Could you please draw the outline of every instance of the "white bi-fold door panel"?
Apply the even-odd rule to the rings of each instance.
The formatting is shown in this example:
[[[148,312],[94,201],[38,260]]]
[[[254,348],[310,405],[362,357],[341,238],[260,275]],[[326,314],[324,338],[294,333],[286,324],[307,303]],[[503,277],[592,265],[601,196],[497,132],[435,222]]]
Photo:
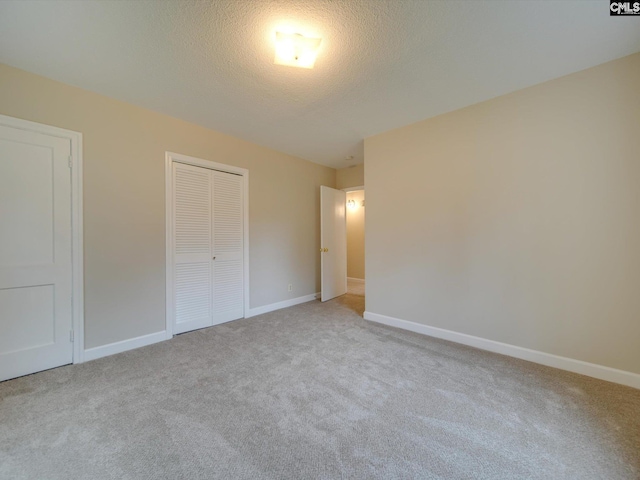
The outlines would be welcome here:
[[[212,211],[210,170],[174,162],[174,229],[175,327],[174,333],[180,333],[211,325],[212,315]]]
[[[174,162],[173,167],[173,211],[175,319],[174,330],[176,334],[237,319],[244,316],[243,211],[243,184],[241,176]]]
[[[72,328],[72,253],[70,140],[6,126],[0,126],[0,381],[71,363],[73,359],[73,346],[70,335]]]
[[[243,200],[243,180],[241,176],[217,171],[211,171],[213,195],[213,314],[213,324],[234,320],[244,316],[244,277],[243,254],[244,249],[243,214],[244,209]]]

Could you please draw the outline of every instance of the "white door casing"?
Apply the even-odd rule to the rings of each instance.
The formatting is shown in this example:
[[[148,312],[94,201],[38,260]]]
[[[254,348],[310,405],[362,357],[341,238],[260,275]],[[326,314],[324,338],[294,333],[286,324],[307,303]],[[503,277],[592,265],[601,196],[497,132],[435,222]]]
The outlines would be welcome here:
[[[326,186],[321,186],[321,266],[321,298],[323,302],[347,293],[347,262],[346,209],[346,193]]]
[[[248,170],[233,167],[173,153],[166,154],[167,193],[167,337],[176,334],[241,318],[248,312],[249,299],[248,276]]]
[[[78,197],[81,177],[73,174],[73,168],[80,170],[79,150],[81,138],[80,134],[0,115],[0,381],[74,362],[81,363],[82,339],[82,289],[80,283],[82,278],[81,249],[81,204]]]

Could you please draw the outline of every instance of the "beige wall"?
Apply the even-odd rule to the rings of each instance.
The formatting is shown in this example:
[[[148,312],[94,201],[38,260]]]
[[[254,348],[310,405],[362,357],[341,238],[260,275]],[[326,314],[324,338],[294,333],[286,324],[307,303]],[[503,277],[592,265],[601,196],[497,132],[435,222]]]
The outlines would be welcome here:
[[[336,188],[339,189],[362,186],[364,185],[364,164],[359,164],[354,166],[340,169],[337,170],[336,177]]]
[[[347,201],[354,200],[356,204],[355,209],[347,208],[347,216],[346,220],[347,226],[347,276],[352,278],[365,279],[365,274],[364,262],[365,260],[365,239],[364,235],[365,215],[365,208],[361,206],[364,199],[364,191],[361,190],[347,193]]]
[[[365,140],[367,204],[366,307],[368,311],[615,368],[640,373],[640,54],[635,55],[380,135]]]
[[[164,330],[165,322],[165,237],[164,160],[166,150],[246,168],[250,170],[250,268],[251,306],[256,307],[319,291],[319,185],[335,186],[335,170],[308,162],[176,119],[15,69],[0,64],[0,113],[6,115],[82,132],[84,145],[85,339],[85,349]],[[286,291],[289,283],[293,284],[293,292]]]

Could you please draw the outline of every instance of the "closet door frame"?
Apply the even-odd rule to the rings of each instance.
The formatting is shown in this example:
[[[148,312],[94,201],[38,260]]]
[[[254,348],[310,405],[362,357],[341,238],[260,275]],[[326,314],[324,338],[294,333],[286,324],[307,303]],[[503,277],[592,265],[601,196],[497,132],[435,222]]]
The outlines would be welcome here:
[[[244,313],[242,317],[247,318],[250,307],[249,256],[249,173],[248,169],[238,167],[171,152],[165,152],[165,192],[166,246],[166,338],[171,338],[174,333],[175,312],[174,251],[174,212],[173,163],[180,163],[237,175],[241,176],[243,180],[243,266]]]

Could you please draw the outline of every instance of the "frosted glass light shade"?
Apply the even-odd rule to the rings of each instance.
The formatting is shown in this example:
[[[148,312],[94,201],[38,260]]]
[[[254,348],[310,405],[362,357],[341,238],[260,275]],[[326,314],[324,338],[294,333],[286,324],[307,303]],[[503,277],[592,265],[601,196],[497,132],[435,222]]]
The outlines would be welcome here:
[[[275,56],[274,63],[280,65],[284,65],[310,69],[314,66],[319,46],[321,42],[321,38],[310,38],[297,33],[290,33],[276,32],[275,51]]]

